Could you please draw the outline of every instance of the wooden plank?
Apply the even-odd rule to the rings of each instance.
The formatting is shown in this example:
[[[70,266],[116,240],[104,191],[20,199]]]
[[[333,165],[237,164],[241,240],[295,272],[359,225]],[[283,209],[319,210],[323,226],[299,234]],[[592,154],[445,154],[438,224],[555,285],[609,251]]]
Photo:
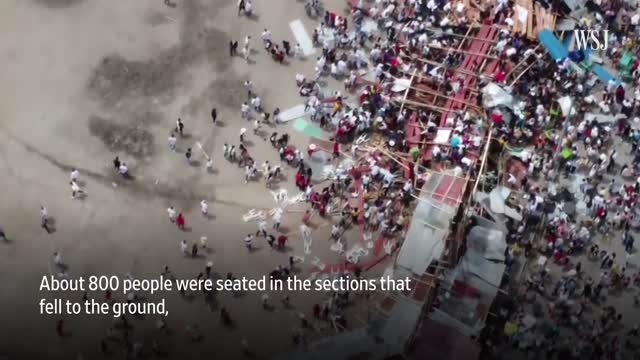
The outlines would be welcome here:
[[[534,12],[532,4],[532,0],[526,0],[526,8],[527,8],[529,12],[529,16],[527,20],[527,35],[530,39],[534,36],[533,33],[533,26]]]

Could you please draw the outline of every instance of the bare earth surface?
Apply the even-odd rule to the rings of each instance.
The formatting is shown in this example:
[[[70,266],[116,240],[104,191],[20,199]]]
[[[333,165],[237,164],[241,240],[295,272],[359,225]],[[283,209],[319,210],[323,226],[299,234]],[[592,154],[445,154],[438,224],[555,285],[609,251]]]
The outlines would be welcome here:
[[[123,276],[128,272],[141,279],[159,276],[163,265],[169,265],[177,277],[194,278],[210,260],[221,277],[230,271],[237,276],[259,277],[287,261],[289,254],[303,254],[300,237],[292,237],[290,253],[271,252],[263,239],[256,240],[258,250],[249,255],[242,242],[245,234],[256,231],[255,223],[244,223],[241,216],[251,208],[272,208],[275,202],[262,182],[243,184],[244,171],[222,159],[222,143],[237,143],[239,127],[252,127],[240,119],[240,105],[246,96],[241,83],[251,77],[269,112],[276,106],[284,109],[300,103],[293,77],[296,72],[312,73],[312,63],[294,60],[287,66],[276,65],[260,48],[260,32],[267,27],[275,40],[296,43],[287,23],[299,17],[310,31],[314,26],[304,14],[303,4],[288,0],[254,0],[256,19],[236,18],[236,0],[180,0],[173,9],[159,0],[5,0],[0,3],[0,87],[0,224],[12,242],[0,246],[0,316],[4,330],[0,340],[0,354],[16,360],[46,354],[46,358],[70,359],[81,353],[85,359],[101,359],[99,342],[113,322],[109,317],[65,317],[65,328],[71,335],[60,339],[54,327],[59,316],[40,316],[38,311],[40,277],[58,272],[52,262],[53,251],[61,251],[71,277],[105,274]],[[183,299],[176,292],[167,295],[171,336],[160,336],[153,326],[157,317],[130,320],[134,328],[130,338],[147,346],[156,338],[166,348],[178,349],[183,358],[227,357],[241,353],[240,339],[245,337],[260,358],[288,349],[293,328],[299,325],[296,311],[309,313],[314,295],[291,294],[296,310],[284,310],[280,304],[281,294],[270,295],[277,309],[270,313],[260,308],[260,293],[235,298],[230,294],[217,294],[217,302],[227,308],[238,325],[233,331],[226,330],[205,304],[201,293]],[[247,65],[241,58],[228,58],[228,43],[231,38],[241,43],[245,35],[252,34],[256,63]],[[195,259],[183,258],[179,250],[179,240],[195,241],[207,235],[212,251]],[[251,133],[249,150],[259,163],[278,156],[266,140]],[[338,256],[327,249],[326,225],[314,234],[313,252],[327,262],[339,262]],[[71,200],[68,182],[70,170],[78,167],[87,196],[84,200]],[[178,153],[167,151],[167,138],[179,116],[185,122],[187,137],[178,141]],[[186,214],[188,231],[183,233],[168,221],[165,209],[171,204]],[[111,162],[115,154],[128,164],[136,180],[124,182],[113,170]],[[40,228],[39,206],[45,205],[55,222],[56,231],[49,235]],[[197,323],[206,340],[190,347],[183,326]],[[302,213],[285,214],[282,231],[296,231]],[[208,174],[196,141],[214,158],[216,172]],[[201,217],[198,203],[208,198],[212,219]],[[288,180],[280,183],[292,192],[295,169],[284,167]],[[183,153],[188,146],[194,148],[195,164],[188,166]],[[213,127],[209,114],[213,106],[218,108],[220,124]],[[293,142],[304,147],[305,139],[290,130]],[[342,4],[336,0],[325,5],[341,10]],[[89,297],[103,300],[103,293],[89,293]],[[123,294],[113,294],[116,299],[123,300]]]

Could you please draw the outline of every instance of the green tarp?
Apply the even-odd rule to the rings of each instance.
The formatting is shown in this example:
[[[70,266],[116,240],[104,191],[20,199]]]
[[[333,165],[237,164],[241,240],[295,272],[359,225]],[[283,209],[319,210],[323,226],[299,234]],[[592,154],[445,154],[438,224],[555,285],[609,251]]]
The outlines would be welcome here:
[[[302,118],[299,118],[294,121],[293,127],[298,131],[309,137],[313,137],[322,138],[323,132],[321,128]]]

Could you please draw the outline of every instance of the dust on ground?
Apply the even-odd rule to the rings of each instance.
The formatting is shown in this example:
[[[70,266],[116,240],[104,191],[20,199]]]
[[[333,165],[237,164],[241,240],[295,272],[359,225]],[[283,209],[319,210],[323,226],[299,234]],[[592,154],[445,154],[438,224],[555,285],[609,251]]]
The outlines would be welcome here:
[[[129,60],[118,54],[112,54],[105,57],[96,67],[88,82],[88,90],[106,107],[120,106],[124,103],[136,100],[142,97],[148,101],[153,97],[169,101],[180,86],[186,86],[187,82],[185,69],[195,64],[205,61],[212,66],[212,70],[218,73],[223,73],[237,87],[239,79],[235,80],[236,75],[230,71],[230,65],[227,57],[228,35],[222,31],[209,26],[205,16],[216,12],[220,5],[210,3],[205,5],[203,1],[196,0],[183,3],[182,8],[184,18],[180,32],[180,42],[175,45],[144,61],[137,61]]]
[[[62,9],[70,7],[78,4],[84,1],[85,0],[34,0],[35,2],[36,3],[45,7],[53,9]]]
[[[152,155],[154,147],[153,142],[153,136],[149,131],[144,128],[143,122],[137,123],[133,121],[123,124],[118,123],[112,119],[104,118],[93,114],[89,119],[88,124],[90,133],[101,140],[108,149],[113,152],[124,152],[138,159],[143,159]],[[146,115],[154,116],[150,112]]]

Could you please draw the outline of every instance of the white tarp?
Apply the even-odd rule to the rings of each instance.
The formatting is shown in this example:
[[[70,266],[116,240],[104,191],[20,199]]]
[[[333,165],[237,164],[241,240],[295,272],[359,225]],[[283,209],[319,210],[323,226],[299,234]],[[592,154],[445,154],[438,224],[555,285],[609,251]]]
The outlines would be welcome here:
[[[563,116],[568,116],[570,113],[572,106],[572,98],[569,96],[560,97],[557,101],[560,106]]]
[[[394,80],[394,83],[392,88],[392,92],[403,92],[407,90],[410,86],[411,81],[410,79],[402,78],[403,79],[398,79]]]
[[[304,110],[305,109],[305,105],[297,105],[293,107],[282,111],[279,115],[281,123],[282,122],[286,122],[299,118],[304,117],[306,114]]]
[[[307,56],[314,54],[316,50],[310,37],[304,27],[304,25],[301,20],[297,19],[289,23],[291,31],[292,31],[297,43],[299,43],[302,49],[304,55]]]
[[[432,141],[437,144],[448,144],[452,131],[451,129],[439,129],[436,134],[436,138]]]
[[[513,104],[513,98],[511,94],[500,86],[493,82],[486,85],[482,90],[483,97],[482,98],[483,106],[486,108],[490,108],[502,105],[507,107],[512,108]]]

